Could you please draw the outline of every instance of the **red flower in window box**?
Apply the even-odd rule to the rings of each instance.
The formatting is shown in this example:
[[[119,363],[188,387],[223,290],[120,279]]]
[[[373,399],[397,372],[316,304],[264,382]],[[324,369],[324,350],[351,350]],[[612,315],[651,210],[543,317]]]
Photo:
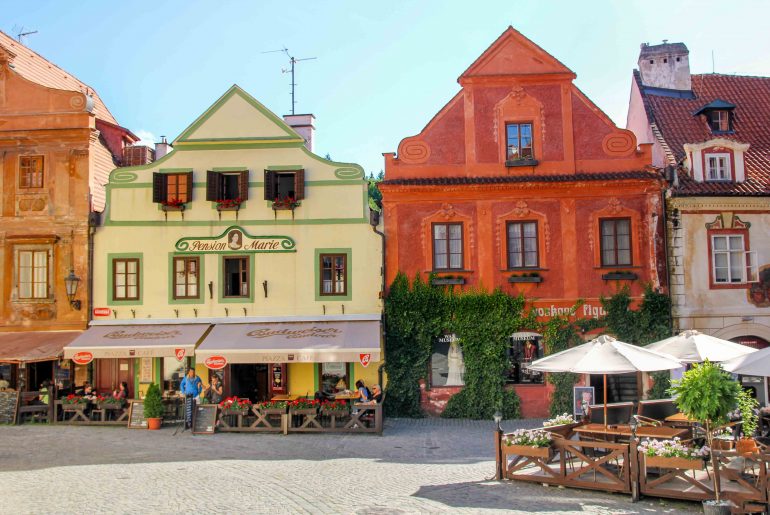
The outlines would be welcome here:
[[[162,201],[161,204],[165,207],[178,208],[182,208],[184,207],[186,202],[178,198],[173,198]]]
[[[233,209],[238,210],[243,201],[240,197],[233,199],[223,199],[215,201],[219,210],[226,209]]]
[[[277,196],[273,202],[273,209],[293,209],[301,205],[301,202],[297,200],[292,196],[284,196],[286,197]]]

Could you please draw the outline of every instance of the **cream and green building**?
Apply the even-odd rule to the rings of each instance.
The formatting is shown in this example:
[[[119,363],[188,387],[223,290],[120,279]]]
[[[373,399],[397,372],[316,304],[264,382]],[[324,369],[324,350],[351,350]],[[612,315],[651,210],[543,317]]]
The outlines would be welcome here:
[[[150,165],[114,169],[107,185],[107,208],[93,238],[93,319],[87,332],[65,349],[65,355],[87,368],[98,388],[105,389],[125,379],[135,397],[151,382],[161,383],[164,390],[174,390],[185,365],[193,363],[206,384],[214,369],[225,379],[225,393],[262,400],[277,394],[312,395],[316,390],[349,387],[360,378],[368,385],[381,381],[382,241],[375,217],[370,216],[366,175],[359,165],[326,160],[312,153],[313,115],[296,115],[283,121],[238,86],[232,87],[173,141],[173,150]]]

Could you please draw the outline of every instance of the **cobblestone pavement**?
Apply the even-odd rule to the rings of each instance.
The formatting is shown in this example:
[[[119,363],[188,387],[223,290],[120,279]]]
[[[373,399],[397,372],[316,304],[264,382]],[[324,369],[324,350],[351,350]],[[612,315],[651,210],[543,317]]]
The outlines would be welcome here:
[[[516,513],[590,513],[601,514],[702,512],[699,505],[650,499],[631,504],[629,496],[487,480],[494,472],[492,422],[431,419],[415,420],[387,420],[385,435],[315,435],[217,434],[212,436],[176,434],[173,427],[156,432],[110,427],[0,426],[0,514],[45,513],[342,513],[470,513],[510,511]],[[539,421],[517,421],[504,424],[506,431],[516,427],[539,426]]]

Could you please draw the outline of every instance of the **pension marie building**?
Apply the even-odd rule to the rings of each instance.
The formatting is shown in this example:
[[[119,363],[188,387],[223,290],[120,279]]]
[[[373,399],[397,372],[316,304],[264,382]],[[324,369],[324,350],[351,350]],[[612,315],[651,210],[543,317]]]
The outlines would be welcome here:
[[[312,395],[317,389],[342,389],[362,378],[368,385],[380,381],[380,345],[382,238],[370,222],[366,181],[360,165],[331,162],[312,153],[314,131],[312,115],[295,115],[282,120],[240,88],[233,86],[173,141],[173,150],[150,165],[114,169],[107,185],[107,209],[94,238],[94,318],[85,334],[65,349],[65,356],[89,370],[98,390],[105,390],[125,380],[134,398],[152,381],[168,393],[176,389],[187,365],[194,364],[205,385],[214,370],[224,379],[225,393],[262,401],[276,394]]]

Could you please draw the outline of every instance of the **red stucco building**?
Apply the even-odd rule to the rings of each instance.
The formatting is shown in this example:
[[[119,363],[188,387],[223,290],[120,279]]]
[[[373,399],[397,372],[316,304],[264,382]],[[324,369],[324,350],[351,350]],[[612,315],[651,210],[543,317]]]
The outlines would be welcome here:
[[[432,118],[420,134],[401,140],[397,154],[385,154],[385,179],[382,185],[386,241],[386,268],[388,285],[399,271],[413,275],[436,273],[441,283],[453,283],[455,288],[500,288],[512,294],[524,293],[542,318],[567,313],[579,298],[586,300],[575,316],[597,316],[601,313],[599,298],[627,284],[637,298],[648,281],[655,287],[665,286],[664,243],[662,228],[662,174],[651,167],[651,145],[638,145],[634,133],[619,128],[573,84],[576,74],[514,29],[510,27],[459,77],[460,91]],[[542,346],[537,337],[512,339],[508,381],[521,397],[524,417],[547,416],[549,391],[540,375],[526,373],[525,363],[542,355]],[[441,412],[447,398],[462,388],[457,371],[457,349],[452,347],[453,338],[441,338],[433,355],[431,370],[427,370],[423,404],[428,412]]]

